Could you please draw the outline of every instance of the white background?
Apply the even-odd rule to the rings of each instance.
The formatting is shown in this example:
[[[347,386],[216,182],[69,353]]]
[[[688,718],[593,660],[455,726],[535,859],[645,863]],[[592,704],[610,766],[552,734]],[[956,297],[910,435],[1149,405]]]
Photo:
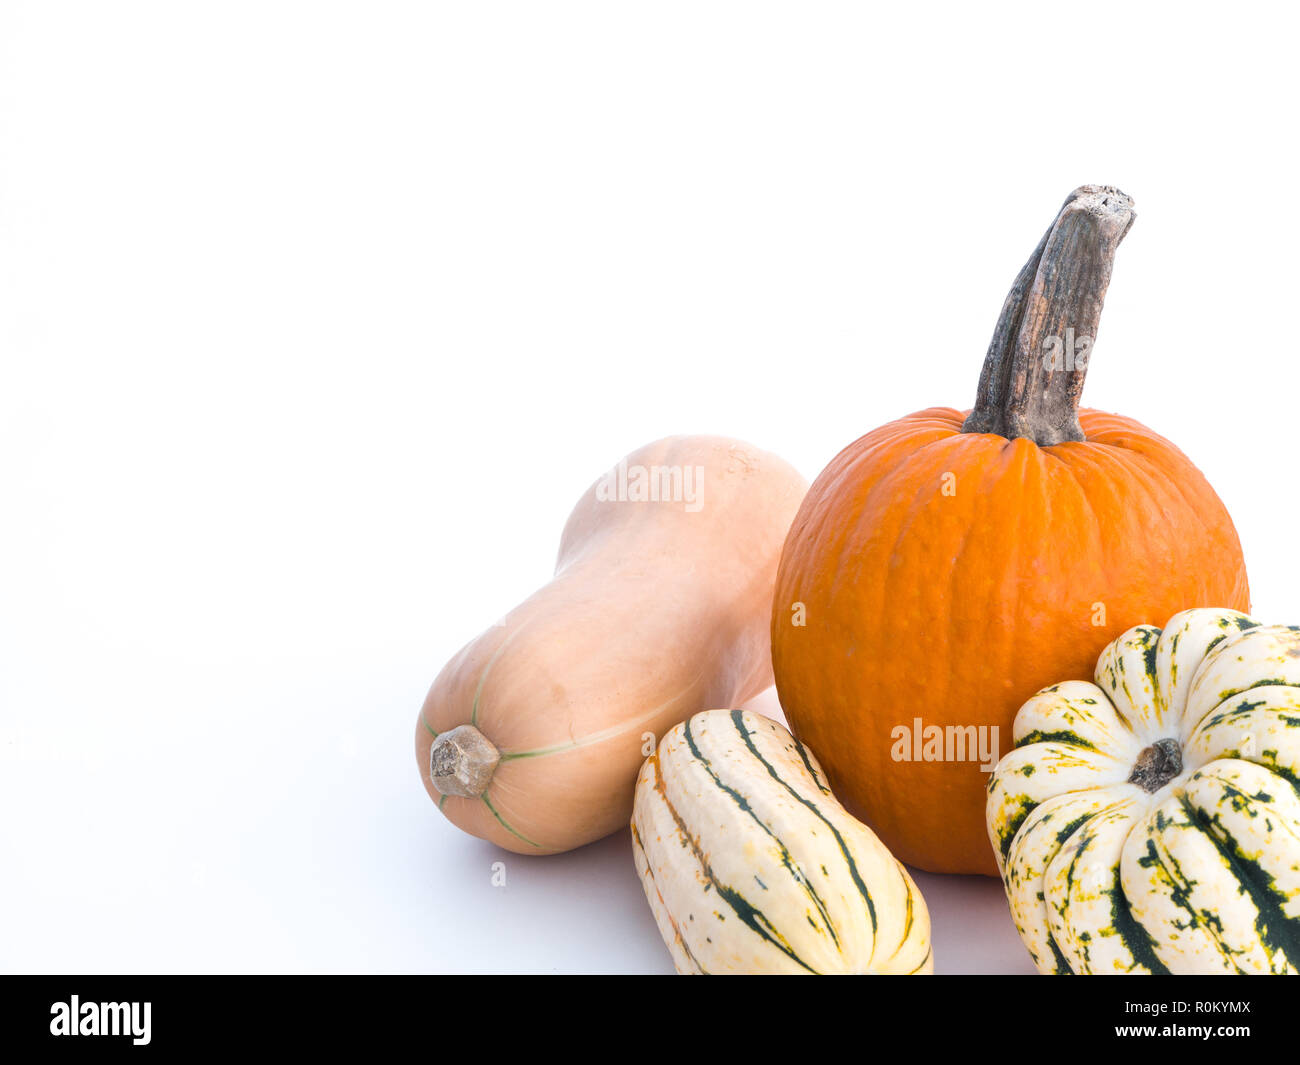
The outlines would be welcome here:
[[[1139,218],[1120,253],[1084,401],[1137,417],[1181,445],[1217,487],[1241,531],[1259,618],[1300,622],[1300,572],[1295,565],[1297,340],[1296,33],[1280,6],[727,4],[721,3],[4,3],[0,20],[0,967],[12,971],[669,971],[621,835],[561,858],[508,856],[446,824],[422,791],[412,753],[415,713],[434,674],[458,647],[547,578],[565,515],[583,489],[628,450],[670,432],[730,433],[785,455],[811,478],[843,445],[886,420],[933,403],[967,407],[1005,290],[1068,192],[1082,182],[1114,183],[1136,197]],[[1030,970],[993,880],[925,877],[940,972]],[[507,887],[490,887],[491,862],[505,858]]]

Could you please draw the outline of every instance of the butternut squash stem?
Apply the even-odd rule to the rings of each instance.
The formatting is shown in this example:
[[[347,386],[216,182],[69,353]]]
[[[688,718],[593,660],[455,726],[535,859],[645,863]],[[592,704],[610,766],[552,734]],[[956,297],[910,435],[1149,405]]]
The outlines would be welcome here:
[[[486,791],[501,757],[499,750],[474,725],[462,725],[441,734],[433,744],[430,753],[430,776],[432,784],[440,794],[471,798],[481,797]]]
[[[1020,271],[1006,299],[983,365],[975,406],[963,426],[963,433],[994,433],[1010,439],[1027,438],[1042,446],[1085,439],[1077,414],[1092,345],[1100,318],[1116,252],[1135,219],[1133,199],[1114,187],[1085,185],[1072,192],[1028,262]]]

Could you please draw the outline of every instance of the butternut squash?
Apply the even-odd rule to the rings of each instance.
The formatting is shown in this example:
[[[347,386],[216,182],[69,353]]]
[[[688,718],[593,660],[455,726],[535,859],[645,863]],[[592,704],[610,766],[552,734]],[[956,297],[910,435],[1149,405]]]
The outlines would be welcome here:
[[[769,618],[780,549],[808,483],[785,461],[738,441],[708,435],[661,439],[629,455],[583,494],[563,530],[555,578],[454,656],[435,680],[417,721],[417,758],[425,788],[444,814],[461,829],[518,853],[561,853],[624,828],[631,817],[634,785],[640,765],[666,731],[706,707],[740,705],[772,684]]]

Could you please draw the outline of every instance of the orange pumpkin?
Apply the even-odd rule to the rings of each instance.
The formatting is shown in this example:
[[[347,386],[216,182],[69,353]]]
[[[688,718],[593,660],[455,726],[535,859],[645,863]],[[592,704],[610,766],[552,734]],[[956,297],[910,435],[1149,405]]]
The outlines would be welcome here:
[[[989,350],[974,411],[932,407],[876,429],[842,451],[813,484],[788,535],[778,573],[772,628],[774,670],[780,701],[797,737],[817,754],[840,800],[871,825],[899,859],[930,872],[997,874],[983,821],[984,793],[991,762],[1012,745],[1012,723],[1018,706],[1042,687],[1070,678],[1088,680],[1101,649],[1134,624],[1199,606],[1249,609],[1248,583],[1238,537],[1226,509],[1201,473],[1174,445],[1132,419],[1077,407],[1115,251],[1133,220],[1132,200],[1115,189],[1087,185],[1072,194],[1013,286]]]

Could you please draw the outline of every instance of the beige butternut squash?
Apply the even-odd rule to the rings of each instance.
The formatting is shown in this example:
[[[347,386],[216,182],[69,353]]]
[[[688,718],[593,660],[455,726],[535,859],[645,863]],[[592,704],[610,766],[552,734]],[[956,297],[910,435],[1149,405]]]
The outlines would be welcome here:
[[[436,678],[417,721],[417,758],[424,785],[445,816],[462,829],[522,854],[547,854],[568,850],[625,828],[631,814],[634,784],[641,764],[667,730],[705,708],[740,705],[772,684],[769,619],[777,562],[788,529],[808,484],[782,459],[730,438],[682,435],[661,440],[630,454],[583,495],[566,523],[554,579],[455,655]]]

